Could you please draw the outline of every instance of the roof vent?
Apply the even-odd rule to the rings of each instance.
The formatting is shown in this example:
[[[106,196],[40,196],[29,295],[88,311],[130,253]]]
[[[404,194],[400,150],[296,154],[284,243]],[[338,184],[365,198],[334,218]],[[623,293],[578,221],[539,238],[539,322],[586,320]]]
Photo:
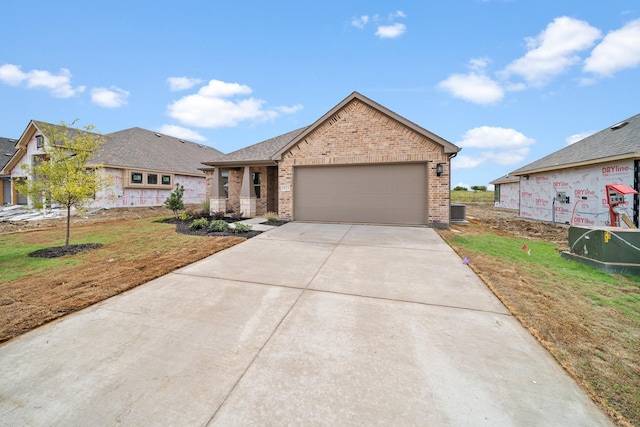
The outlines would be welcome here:
[[[159,137],[163,136],[161,134],[157,133],[155,133],[155,136]]]
[[[619,129],[625,126],[629,123],[628,121],[625,121],[618,123],[614,125],[609,129],[613,130],[611,131]]]
[[[178,140],[182,143],[185,143],[186,141],[182,139]]]
[[[5,153],[5,156],[11,156],[14,154],[10,153]]]

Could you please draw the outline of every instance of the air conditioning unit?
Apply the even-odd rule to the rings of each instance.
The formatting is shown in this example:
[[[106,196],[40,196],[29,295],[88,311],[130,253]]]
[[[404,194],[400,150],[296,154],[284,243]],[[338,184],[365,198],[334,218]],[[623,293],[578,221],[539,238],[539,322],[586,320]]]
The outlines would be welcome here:
[[[452,203],[450,206],[450,221],[453,222],[465,222],[466,214],[466,205],[457,203]]]

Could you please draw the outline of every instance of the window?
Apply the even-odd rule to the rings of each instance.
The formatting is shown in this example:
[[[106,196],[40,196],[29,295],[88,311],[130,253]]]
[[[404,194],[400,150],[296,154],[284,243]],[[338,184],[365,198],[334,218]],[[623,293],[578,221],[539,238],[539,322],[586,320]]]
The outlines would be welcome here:
[[[163,174],[151,171],[147,172],[134,170],[130,170],[126,172],[130,175],[126,185],[130,187],[160,189],[171,189],[174,181],[174,174]]]
[[[37,137],[36,135],[36,144],[37,148],[43,148],[44,142],[44,138],[42,135],[38,135]]]
[[[499,202],[500,202],[500,185],[498,184],[496,184],[494,190],[494,201]]]
[[[255,172],[256,173],[252,173],[252,179],[256,196],[256,198],[260,198],[260,191],[261,177],[261,173]]]
[[[221,178],[225,196],[225,198],[228,198],[228,190],[229,184],[228,186],[229,177],[229,173],[227,172],[221,172]]]

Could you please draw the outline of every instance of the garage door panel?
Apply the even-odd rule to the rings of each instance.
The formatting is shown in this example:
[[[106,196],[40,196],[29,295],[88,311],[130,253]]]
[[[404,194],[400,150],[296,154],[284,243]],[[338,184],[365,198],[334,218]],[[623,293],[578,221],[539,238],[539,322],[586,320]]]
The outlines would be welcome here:
[[[327,166],[315,167],[296,167],[294,179],[294,219],[309,221],[381,223],[398,224],[424,224],[426,220],[427,194],[427,170],[425,164],[390,165]]]

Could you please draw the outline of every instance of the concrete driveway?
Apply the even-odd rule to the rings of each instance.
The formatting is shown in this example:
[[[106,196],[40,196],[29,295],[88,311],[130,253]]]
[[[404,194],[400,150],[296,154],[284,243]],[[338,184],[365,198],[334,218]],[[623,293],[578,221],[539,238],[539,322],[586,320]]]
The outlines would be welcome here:
[[[191,426],[214,425],[340,425],[515,426],[605,426],[612,424],[432,229],[421,228],[291,223],[34,331],[0,347],[0,425],[159,425]]]

